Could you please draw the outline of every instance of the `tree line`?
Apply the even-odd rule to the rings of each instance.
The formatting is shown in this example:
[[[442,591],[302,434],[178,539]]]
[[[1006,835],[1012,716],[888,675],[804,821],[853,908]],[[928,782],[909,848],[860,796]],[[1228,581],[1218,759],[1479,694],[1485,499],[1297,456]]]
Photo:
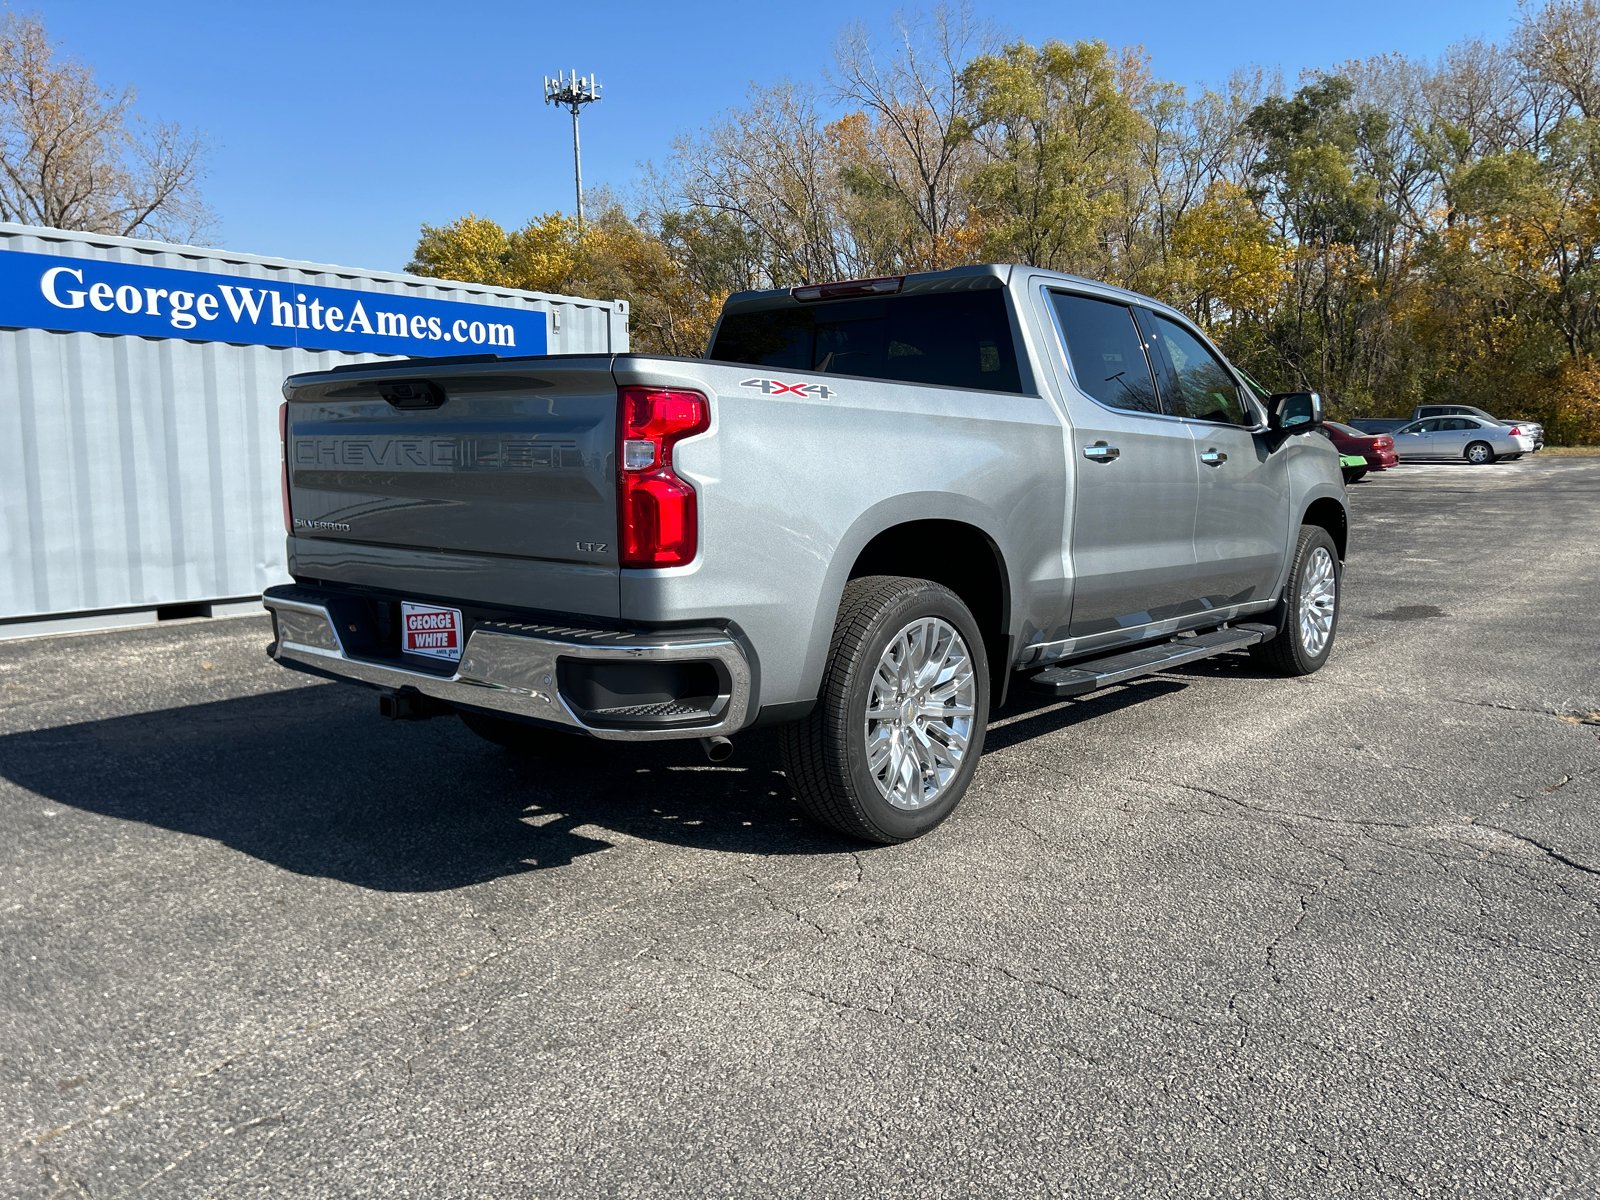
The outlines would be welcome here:
[[[423,229],[410,269],[427,275],[629,299],[637,350],[700,355],[723,299],[731,291],[1003,261],[1057,269],[1148,293],[1191,315],[1241,367],[1275,390],[1318,389],[1337,415],[1407,415],[1416,403],[1448,400],[1543,420],[1553,443],[1600,442],[1600,299],[1595,288],[1600,236],[1600,7],[1595,0],[1559,0],[1523,10],[1505,41],[1463,40],[1432,61],[1391,54],[1306,73],[1292,90],[1259,69],[1195,93],[1157,77],[1145,53],[1087,40],[995,43],[967,12],[940,9],[880,51],[860,25],[845,28],[823,87],[787,80],[752,87],[744,105],[675,142],[666,165],[648,170],[631,202],[601,190],[587,229],[555,212],[511,231],[474,214]]]
[[[999,42],[964,9],[939,8],[880,48],[860,24],[845,27],[822,85],[783,80],[751,87],[744,104],[678,140],[626,197],[601,189],[588,197],[594,217],[582,231],[563,213],[545,213],[512,230],[473,214],[422,229],[409,269],[429,276],[630,300],[635,348],[677,355],[702,354],[723,299],[733,291],[991,262],[1030,263],[1128,287],[1187,311],[1246,370],[1273,389],[1318,389],[1338,416],[1406,415],[1417,402],[1457,401],[1542,420],[1553,443],[1600,443],[1600,295],[1600,0],[1529,0],[1503,41],[1463,40],[1432,61],[1391,54],[1305,73],[1292,89],[1258,68],[1194,92],[1157,77],[1146,54],[1093,41]],[[211,216],[199,198],[205,139],[172,124],[137,121],[131,92],[102,88],[86,65],[58,56],[37,16],[0,19],[0,220],[174,240],[201,238]]]

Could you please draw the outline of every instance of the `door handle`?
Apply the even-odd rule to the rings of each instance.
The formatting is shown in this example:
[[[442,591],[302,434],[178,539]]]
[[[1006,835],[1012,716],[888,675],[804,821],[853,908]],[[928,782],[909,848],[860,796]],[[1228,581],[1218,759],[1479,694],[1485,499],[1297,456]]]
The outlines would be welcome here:
[[[1099,462],[1109,462],[1120,456],[1119,448],[1110,446],[1104,440],[1085,446],[1082,451],[1085,458]]]
[[[1227,460],[1227,454],[1213,448],[1205,451],[1200,455],[1201,461],[1207,465],[1215,467],[1224,464]]]

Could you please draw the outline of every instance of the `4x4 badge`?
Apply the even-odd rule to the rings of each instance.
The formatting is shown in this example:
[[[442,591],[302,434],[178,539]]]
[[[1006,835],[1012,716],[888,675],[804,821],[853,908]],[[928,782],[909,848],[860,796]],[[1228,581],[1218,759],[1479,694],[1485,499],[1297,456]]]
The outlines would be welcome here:
[[[771,395],[794,394],[803,396],[808,394],[823,399],[831,398],[839,393],[824,384],[787,383],[774,379],[753,378],[741,382],[741,386],[760,389],[764,394]]]

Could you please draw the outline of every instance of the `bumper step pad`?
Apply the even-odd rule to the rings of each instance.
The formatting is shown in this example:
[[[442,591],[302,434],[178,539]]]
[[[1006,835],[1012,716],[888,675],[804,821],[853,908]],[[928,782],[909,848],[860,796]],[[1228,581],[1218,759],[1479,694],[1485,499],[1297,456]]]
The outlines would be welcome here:
[[[1069,666],[1048,668],[1031,676],[1028,682],[1034,688],[1061,698],[1073,697],[1226,652],[1243,648],[1268,639],[1277,632],[1271,625],[1242,623],[1191,637],[1183,637],[1103,658],[1082,662]]]

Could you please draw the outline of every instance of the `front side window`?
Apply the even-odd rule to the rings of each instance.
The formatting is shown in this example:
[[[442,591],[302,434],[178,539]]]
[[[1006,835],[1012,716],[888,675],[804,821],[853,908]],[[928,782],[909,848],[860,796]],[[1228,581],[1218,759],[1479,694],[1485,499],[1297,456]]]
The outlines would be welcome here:
[[[1078,386],[1102,404],[1112,408],[1158,414],[1161,409],[1142,339],[1131,310],[1126,305],[1070,293],[1052,292],[1051,297]]]
[[[1192,334],[1181,326],[1157,314],[1155,320],[1163,346],[1176,373],[1181,415],[1194,419],[1241,425],[1253,423],[1237,382],[1227,367]]]
[[[725,315],[708,358],[719,361],[1002,392],[1021,392],[1020,374],[1003,289],[992,289],[778,307]]]

